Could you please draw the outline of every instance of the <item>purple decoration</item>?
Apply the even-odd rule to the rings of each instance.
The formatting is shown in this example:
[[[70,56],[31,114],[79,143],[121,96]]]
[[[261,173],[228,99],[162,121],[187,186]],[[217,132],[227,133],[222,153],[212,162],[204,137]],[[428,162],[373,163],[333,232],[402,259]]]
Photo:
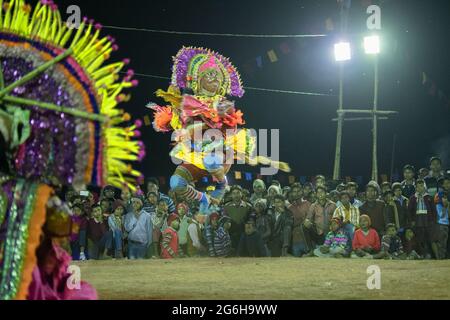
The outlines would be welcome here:
[[[180,88],[187,88],[187,76],[188,72],[189,64],[193,57],[199,54],[212,54],[216,58],[222,63],[229,74],[231,82],[230,87],[230,95],[237,97],[242,97],[245,92],[243,88],[241,83],[239,74],[236,69],[231,63],[228,59],[217,53],[203,48],[183,47],[178,53],[174,59],[173,73],[172,80],[172,84],[177,86]]]
[[[52,180],[64,185],[72,184],[75,172],[76,144],[72,141],[76,134],[75,129],[75,119],[53,111],[40,108],[23,106],[22,108],[31,110],[30,120],[31,134],[27,141],[20,147],[15,159],[16,170],[18,175],[27,179],[38,179],[45,182]],[[16,96],[70,107],[74,107],[70,100],[69,95],[52,77],[45,73],[15,89],[11,94]],[[32,63],[20,58],[3,58],[3,69],[5,84],[9,85],[34,69]]]

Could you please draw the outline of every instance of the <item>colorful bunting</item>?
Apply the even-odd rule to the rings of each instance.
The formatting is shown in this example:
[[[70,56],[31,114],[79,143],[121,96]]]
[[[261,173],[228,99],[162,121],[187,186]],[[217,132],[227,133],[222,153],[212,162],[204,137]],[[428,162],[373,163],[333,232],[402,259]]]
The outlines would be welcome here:
[[[262,56],[258,56],[257,58],[256,56],[256,63],[258,68],[262,68]]]
[[[245,176],[246,181],[252,181],[253,178],[252,173],[247,172],[246,171]]]
[[[241,180],[242,178],[242,173],[238,171],[235,171],[235,179],[237,180]]]
[[[273,49],[269,51],[268,50],[267,54],[269,58],[269,60],[273,63],[277,62],[278,61],[278,57]]]

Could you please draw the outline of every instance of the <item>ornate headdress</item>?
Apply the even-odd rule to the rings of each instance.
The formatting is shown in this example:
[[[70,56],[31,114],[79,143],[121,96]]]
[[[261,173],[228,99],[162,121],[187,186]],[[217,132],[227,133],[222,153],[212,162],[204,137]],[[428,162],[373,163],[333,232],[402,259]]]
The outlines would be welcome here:
[[[238,72],[229,60],[229,59],[209,49],[193,47],[183,47],[174,58],[174,61],[172,77],[172,85],[182,89],[189,88],[196,92],[199,78],[200,78],[201,74],[209,69],[214,69],[220,72],[223,77],[223,82],[220,91],[220,95],[228,95],[236,97],[242,97],[244,94],[243,86]]]

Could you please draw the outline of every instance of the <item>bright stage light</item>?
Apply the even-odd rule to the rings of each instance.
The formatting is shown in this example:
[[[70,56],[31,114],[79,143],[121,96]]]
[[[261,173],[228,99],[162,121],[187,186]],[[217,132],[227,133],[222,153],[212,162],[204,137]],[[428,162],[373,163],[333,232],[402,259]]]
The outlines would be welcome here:
[[[380,52],[380,40],[379,36],[375,35],[376,36],[369,36],[364,38],[364,43],[365,53],[368,54],[379,54]]]
[[[351,59],[351,52],[350,43],[346,42],[341,42],[336,44],[335,44],[334,48],[335,54],[335,60],[338,61],[346,61]]]

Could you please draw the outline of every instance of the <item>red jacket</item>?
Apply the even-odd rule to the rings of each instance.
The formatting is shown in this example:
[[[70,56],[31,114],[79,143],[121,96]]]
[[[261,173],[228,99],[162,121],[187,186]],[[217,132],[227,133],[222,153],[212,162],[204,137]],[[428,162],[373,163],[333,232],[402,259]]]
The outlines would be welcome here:
[[[161,251],[161,257],[164,259],[171,259],[177,257],[179,252],[179,245],[178,234],[173,228],[169,227],[162,232]]]
[[[372,228],[371,227],[367,236],[366,236],[361,229],[359,229],[354,233],[353,246],[353,250],[362,249],[367,248],[365,247],[370,247],[376,251],[380,251],[381,247],[381,244],[379,236],[376,230]]]

